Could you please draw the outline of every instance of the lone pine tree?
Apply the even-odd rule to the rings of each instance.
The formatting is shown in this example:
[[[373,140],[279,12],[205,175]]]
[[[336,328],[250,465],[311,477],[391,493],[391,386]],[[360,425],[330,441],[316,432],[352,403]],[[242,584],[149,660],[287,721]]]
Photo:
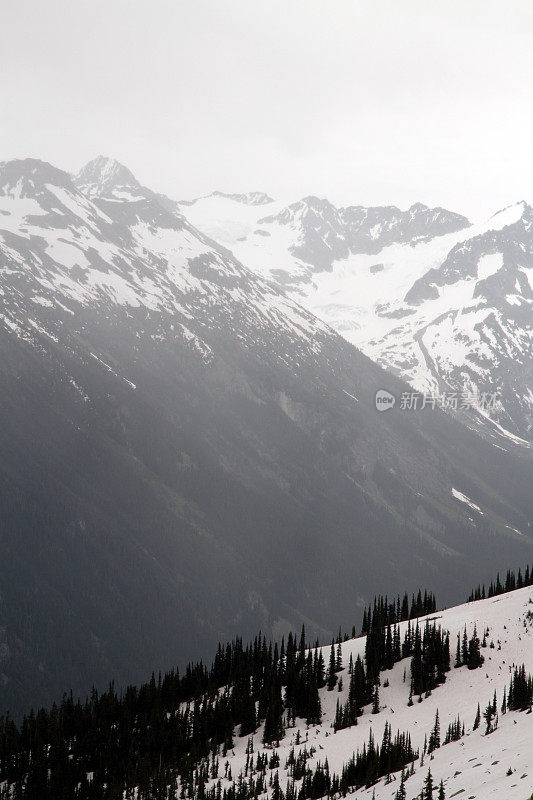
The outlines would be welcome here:
[[[437,708],[434,725],[429,738],[428,747],[428,753],[432,752],[440,747],[440,730],[439,713]]]
[[[422,794],[422,800],[433,800],[433,793],[434,789],[433,780],[430,769],[429,768],[424,784]]]
[[[332,691],[335,686],[337,681],[336,670],[336,663],[337,663],[335,651],[334,641],[332,640],[331,646],[329,663],[327,677],[327,687],[328,691]]]

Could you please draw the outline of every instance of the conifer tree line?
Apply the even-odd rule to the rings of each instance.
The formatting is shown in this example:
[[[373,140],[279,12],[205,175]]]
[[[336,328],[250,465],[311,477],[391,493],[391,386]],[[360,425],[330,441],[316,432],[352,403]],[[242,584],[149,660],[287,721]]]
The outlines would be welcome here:
[[[278,773],[271,780],[272,791],[268,796],[273,800],[317,800],[324,797],[344,796],[358,788],[372,786],[382,777],[401,769],[410,762],[412,769],[418,756],[418,751],[413,750],[409,734],[398,732],[393,740],[390,724],[386,723],[381,746],[375,744],[372,732],[370,732],[368,743],[364,744],[362,751],[357,751],[343,768],[340,775],[331,774],[327,760],[323,763],[319,762],[314,769],[309,768],[308,761],[314,754],[313,748],[308,751],[305,747],[296,758],[293,748],[286,762],[289,776],[285,792],[280,787]],[[244,779],[223,791],[216,787],[200,793],[202,800],[257,800],[258,788],[264,791],[266,787],[266,778],[246,768]],[[301,784],[296,787],[297,780]]]
[[[503,715],[510,711],[526,712],[530,713],[533,709],[533,676],[526,673],[525,667],[522,663],[522,666],[514,668],[508,691],[505,687],[500,707],[495,690],[493,698],[489,701],[482,714],[479,702],[478,703],[472,730],[478,730],[482,716],[485,722],[485,735],[492,733],[498,727],[499,712]]]
[[[50,708],[28,713],[19,726],[7,715],[0,718],[0,800],[131,800],[169,800],[180,786],[180,797],[204,800],[252,800],[267,790],[271,800],[308,800],[371,785],[384,775],[397,771],[416,759],[408,734],[398,732],[393,741],[388,724],[380,747],[371,740],[348,762],[340,775],[331,775],[327,761],[310,770],[304,750],[289,765],[292,774],[284,792],[279,783],[275,747],[298,717],[310,725],[321,723],[320,688],[332,691],[341,685],[343,668],[341,643],[349,637],[340,633],[331,643],[327,668],[317,643],[310,647],[303,628],[299,637],[291,634],[279,644],[266,641],[261,633],[246,647],[239,638],[226,645],[220,645],[210,669],[201,662],[189,665],[182,675],[175,669],[142,685],[117,692],[113,684],[103,694],[95,691],[83,702],[66,695]],[[450,637],[431,619],[422,627],[413,619],[436,612],[435,595],[419,591],[417,595],[398,597],[392,602],[380,595],[363,612],[362,633],[366,635],[364,658],[351,659],[348,668],[349,691],[346,704],[338,703],[334,726],[336,730],[356,724],[366,705],[378,713],[380,674],[402,659],[412,655],[410,704],[417,695],[419,702],[444,680],[450,668]],[[253,766],[250,752],[245,775],[233,780],[227,757],[236,735],[252,737],[263,722],[263,743],[273,748],[271,757],[258,756]],[[533,702],[533,680],[523,666],[514,670],[508,693],[504,694],[500,712],[530,710]],[[486,646],[486,631],[481,644],[475,627],[469,638],[465,628],[457,643],[454,667],[478,668],[483,662],[480,647]],[[533,584],[533,569],[526,567],[524,574],[509,571],[503,584],[498,576],[488,589],[478,586],[469,599],[474,601]],[[488,733],[497,725],[498,711],[495,696],[483,713]],[[444,744],[465,735],[458,717],[447,729]],[[441,745],[438,715],[425,750],[430,753]],[[399,622],[409,621],[401,641]],[[478,705],[474,729],[480,725],[481,713]],[[229,788],[222,789],[220,778],[231,781]],[[207,782],[215,780],[215,787],[207,791]]]
[[[368,743],[363,746],[362,752],[357,752],[347,763],[343,768],[340,779],[339,788],[343,796],[349,791],[364,787],[368,788],[376,783],[381,777],[386,776],[401,769],[418,758],[419,750],[413,750],[409,733],[397,733],[393,740],[390,723],[386,723],[381,746],[375,745],[372,731],[370,731]]]
[[[365,705],[372,703],[372,713],[379,713],[379,688],[381,671],[391,669],[394,664],[411,655],[411,687],[409,704],[412,705],[412,698],[415,693],[422,699],[422,695],[427,695],[439,685],[445,682],[446,674],[450,669],[450,657],[449,634],[427,619],[422,633],[418,621],[415,627],[409,621],[402,643],[400,639],[399,624],[389,625],[384,628],[372,628],[366,639],[364,664],[359,655],[355,661],[350,661],[348,672],[350,680],[348,698],[344,706],[337,702],[334,724],[335,731],[355,725]]]
[[[446,680],[446,674],[450,669],[450,654],[449,633],[443,631],[441,627],[426,621],[423,633],[421,633],[418,623],[413,633],[408,625],[405,640],[405,655],[412,654],[411,669],[411,702],[413,695],[418,695],[421,700],[423,694],[427,696],[430,692]]]
[[[275,746],[299,717],[309,725],[321,723],[320,689],[326,686],[331,691],[343,681],[337,675],[343,669],[341,643],[349,638],[340,632],[331,645],[327,669],[318,643],[310,647],[303,627],[299,638],[292,633],[279,644],[266,641],[261,633],[246,647],[240,638],[218,648],[210,669],[201,662],[188,665],[183,675],[175,669],[142,685],[118,692],[112,683],[106,692],[95,691],[83,702],[66,695],[50,708],[28,713],[19,726],[7,715],[0,719],[0,798],[13,800],[71,798],[82,800],[128,798],[137,790],[136,800],[170,797],[173,787],[180,786],[183,797],[200,796],[207,781],[216,778],[236,736],[252,736],[263,722],[263,744]],[[365,705],[372,704],[372,711],[379,711],[379,675],[400,659],[415,652],[417,635],[410,623],[403,644],[399,639],[399,622],[435,611],[436,603],[433,594],[419,591],[409,602],[407,594],[391,603],[384,597],[376,598],[363,614],[363,627],[368,630],[365,657],[350,662],[348,702],[337,727],[355,724]],[[397,764],[402,746],[409,757],[410,746],[399,733],[394,742],[385,741],[385,750],[369,745],[355,757],[351,769],[359,774],[376,774],[387,752],[387,763]],[[331,776],[325,763],[314,776],[305,771],[307,785],[301,798],[315,796],[319,786],[329,781],[340,786],[343,776]],[[423,664],[430,664],[432,649],[426,646]],[[427,632],[420,639],[420,647],[431,638]],[[243,795],[236,781],[235,798]],[[283,793],[279,786],[274,790],[280,797]],[[290,800],[290,786],[285,789]],[[251,796],[257,796],[256,785]]]
[[[472,635],[469,639],[467,635],[466,625],[465,625],[462,636],[458,632],[457,639],[455,662],[454,667],[458,668],[462,666],[466,666],[471,670],[478,668],[484,663],[484,658],[481,653],[480,646],[486,647],[486,634],[484,634],[483,643],[481,646],[477,632],[477,628],[475,624]]]
[[[403,599],[398,595],[395,601],[389,602],[387,596],[376,596],[373,604],[364,609],[361,634],[366,635],[374,628],[380,628],[433,613],[437,610],[436,597],[425,589],[423,596],[420,589],[417,596],[412,595],[410,604],[408,595],[404,594]]]
[[[502,584],[499,573],[497,575],[496,580],[491,582],[487,590],[485,589],[485,585],[479,585],[469,595],[468,602],[489,598],[522,588],[533,585],[533,567],[527,565],[523,574],[521,568],[516,575],[514,571],[508,570],[506,576],[505,580]]]
[[[102,695],[95,691],[83,704],[66,695],[60,703],[26,716],[19,728],[8,716],[0,719],[0,779],[13,787],[14,798],[117,798],[137,786],[146,788],[155,773],[175,783],[178,777],[186,783],[192,781],[196,764],[214,752],[224,757],[233,744],[235,732],[242,736],[253,734],[264,721],[264,743],[273,743],[283,738],[285,725],[291,725],[297,716],[311,724],[321,722],[321,708],[318,690],[325,685],[325,669],[321,650],[308,646],[303,627],[300,639],[290,634],[280,647],[267,643],[263,635],[245,648],[239,638],[225,648],[220,645],[210,671],[200,664],[189,666],[182,677],[175,670],[138,688],[131,686],[119,695],[112,684]]]
[[[464,723],[462,723],[458,714],[457,719],[449,723],[443,744],[445,745],[459,740],[464,736],[465,730]]]
[[[521,666],[514,669],[505,704],[505,696],[502,706],[502,711],[506,708],[513,711],[531,711],[533,704],[533,677],[530,675],[526,675],[525,666]]]

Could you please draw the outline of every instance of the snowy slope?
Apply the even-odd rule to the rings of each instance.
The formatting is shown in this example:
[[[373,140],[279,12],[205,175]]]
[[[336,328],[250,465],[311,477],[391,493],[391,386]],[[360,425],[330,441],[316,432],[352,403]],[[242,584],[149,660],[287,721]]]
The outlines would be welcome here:
[[[275,278],[281,283],[296,289],[310,282],[314,274],[330,270],[336,261],[345,259],[354,253],[376,254],[385,246],[399,242],[423,241],[435,236],[467,228],[469,224],[466,218],[439,208],[432,209],[417,203],[405,212],[393,206],[370,208],[355,206],[337,208],[326,199],[310,196],[286,206],[282,202],[269,199],[259,207],[232,199],[236,196],[216,192],[206,197],[180,204],[184,214],[197,227],[232,249],[238,258],[260,274]]]
[[[73,181],[66,173],[40,161],[30,160],[0,163],[0,250],[4,264],[0,272],[0,293],[5,297],[0,316],[4,324],[23,338],[32,339],[34,330],[45,331],[50,338],[56,336],[63,316],[82,308],[98,308],[109,311],[119,306],[179,315],[184,338],[193,342],[186,321],[200,315],[216,328],[222,315],[229,321],[239,315],[256,342],[258,331],[267,332],[286,325],[312,353],[319,348],[320,331],[325,335],[328,329],[296,303],[280,295],[271,284],[258,280],[229,254],[192,227],[173,207],[171,201],[141,186],[127,168],[110,159],[98,158],[88,164]],[[218,323],[209,309],[217,308]],[[55,315],[43,309],[55,309]]]
[[[343,642],[343,692],[320,690],[323,716],[321,725],[308,727],[299,719],[296,728],[289,728],[277,749],[280,757],[280,787],[285,788],[287,773],[284,766],[290,751],[294,746],[296,755],[305,748],[315,747],[315,756],[307,763],[312,768],[327,758],[331,772],[339,773],[354,751],[363,749],[371,730],[377,744],[381,744],[385,723],[390,723],[393,737],[397,730],[410,732],[414,749],[423,750],[424,740],[431,732],[438,708],[442,743],[449,723],[455,721],[458,715],[465,726],[465,736],[458,741],[440,747],[433,754],[415,762],[415,774],[407,780],[407,798],[418,796],[429,767],[437,784],[443,779],[447,798],[455,796],[480,800],[526,800],[533,790],[533,717],[527,713],[509,712],[500,715],[497,729],[486,737],[483,718],[477,731],[472,729],[478,701],[482,712],[496,691],[499,710],[504,689],[508,689],[513,666],[525,664],[527,672],[533,672],[533,589],[529,587],[496,597],[459,606],[428,616],[450,632],[452,666],[457,633],[462,634],[465,625],[470,636],[475,624],[480,634],[488,629],[487,644],[494,643],[494,649],[489,646],[480,650],[486,659],[481,668],[470,671],[464,666],[447,673],[446,682],[420,703],[408,707],[410,658],[402,660],[392,670],[381,672],[380,712],[373,715],[368,705],[356,726],[334,733],[333,724],[337,700],[346,701],[349,683],[347,666],[350,656],[364,655],[365,637]],[[350,796],[370,799],[375,791],[376,800],[392,800],[400,782],[398,772],[389,785],[384,777],[373,789],[360,789]],[[229,759],[233,780],[244,769],[248,737],[237,738]],[[262,746],[262,727],[254,734],[254,761],[260,752],[273,753]],[[327,646],[322,652],[327,665],[329,653]],[[296,730],[300,731],[301,745],[296,744]],[[402,636],[408,623],[401,623]]]
[[[530,440],[533,415],[532,369],[533,239],[533,210],[523,201],[494,215],[485,223],[472,226],[461,216],[417,205],[402,213],[394,207],[337,209],[326,200],[307,198],[282,208],[274,201],[261,210],[212,195],[181,209],[198,227],[226,244],[238,258],[260,274],[274,278],[304,305],[376,361],[405,379],[420,392],[468,392],[478,397],[484,393],[498,396],[489,410],[476,403],[488,431],[497,431],[488,418],[514,435]]]

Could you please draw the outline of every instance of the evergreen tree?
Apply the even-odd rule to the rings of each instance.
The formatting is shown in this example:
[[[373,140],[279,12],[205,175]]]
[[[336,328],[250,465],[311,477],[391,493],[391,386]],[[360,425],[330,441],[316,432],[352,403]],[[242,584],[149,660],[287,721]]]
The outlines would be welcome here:
[[[434,726],[430,735],[428,746],[428,753],[432,752],[440,747],[440,730],[439,713],[437,708],[435,719]]]
[[[272,794],[271,796],[272,800],[283,800],[283,793],[280,786],[279,781],[279,776],[278,771],[276,771],[272,780]]]
[[[315,724],[320,724],[322,714],[321,703],[318,690],[317,682],[310,677],[308,686],[307,709],[307,714],[306,721],[308,725]]]
[[[335,671],[338,672],[342,670],[342,649],[340,641],[337,646],[337,649],[335,663]]]
[[[496,702],[496,693],[495,691],[493,701],[488,704],[483,714],[486,724],[485,736],[494,731],[497,725],[497,721],[496,717],[497,713]]]
[[[467,665],[470,670],[476,669],[482,665],[484,661],[484,659],[480,652],[480,643],[477,634],[476,626],[474,626],[474,632],[468,644]]]
[[[366,635],[369,629],[367,613],[366,607],[363,612],[363,617],[361,631],[361,635]]]
[[[395,800],[406,800],[406,796],[405,777],[404,769],[403,768],[401,774],[400,785],[395,796]]]
[[[373,699],[372,713],[375,714],[379,713],[380,709],[379,696],[379,685],[380,684],[376,683],[374,688]]]
[[[401,610],[401,620],[404,621],[408,619],[409,617],[409,605],[408,596],[406,593],[403,598]]]
[[[531,675],[526,676],[525,668],[523,664],[521,667],[515,669],[512,677],[507,696],[507,708],[510,710],[518,710],[523,711],[531,709],[533,701],[533,679]]]
[[[422,794],[422,800],[433,800],[433,790],[434,792],[433,780],[430,768],[425,780],[423,789]]]
[[[462,663],[461,658],[461,652],[460,635],[461,634],[457,633],[457,640],[456,655],[454,667],[457,668],[461,667]]]
[[[473,725],[473,730],[476,730],[479,726],[481,717],[480,706],[478,701],[478,704],[475,719]]]
[[[327,678],[327,690],[332,691],[335,686],[337,681],[336,670],[336,658],[335,653],[334,642],[332,641],[331,645],[329,665],[328,669]]]
[[[239,701],[241,709],[240,714],[240,737],[255,733],[257,726],[255,702],[249,690],[249,680],[245,679],[245,685],[241,690],[241,696]]]
[[[468,641],[466,629],[466,625],[465,625],[462,639],[461,654],[461,663],[466,665],[468,658]]]
[[[270,695],[265,720],[263,739],[264,743],[272,743],[283,738],[284,733],[283,724],[283,703],[281,697],[281,690],[277,681],[273,681],[271,687]]]

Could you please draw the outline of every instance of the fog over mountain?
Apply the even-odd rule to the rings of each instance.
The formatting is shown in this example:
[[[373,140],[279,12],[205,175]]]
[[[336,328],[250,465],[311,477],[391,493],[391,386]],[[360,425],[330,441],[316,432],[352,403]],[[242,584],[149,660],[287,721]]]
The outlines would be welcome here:
[[[3,3],[0,150],[0,800],[529,800],[533,798],[533,117],[533,3],[522,0],[429,3],[422,0],[123,0],[74,1]]]
[[[141,185],[127,168],[110,159],[97,158],[74,177],[48,163],[32,159],[3,162],[0,168],[0,374],[0,474],[3,578],[1,592],[1,705],[15,710],[55,698],[68,686],[81,693],[92,683],[137,680],[153,670],[209,654],[218,640],[262,630],[276,636],[305,621],[309,631],[326,638],[340,625],[351,624],[356,610],[378,590],[394,592],[430,584],[444,603],[463,597],[464,588],[506,563],[526,560],[531,555],[531,461],[528,449],[502,433],[495,447],[440,410],[377,412],[374,393],[384,387],[399,396],[408,386],[368,358],[281,288],[275,275],[264,275],[190,222],[184,206]],[[383,232],[385,239],[415,234],[428,247],[440,225],[452,237],[469,228],[459,216],[421,208],[399,214],[398,233]],[[269,218],[269,199],[254,195],[215,198]],[[302,279],[302,288],[316,279],[312,264],[292,256],[311,273]],[[269,233],[280,222],[252,223]]]

